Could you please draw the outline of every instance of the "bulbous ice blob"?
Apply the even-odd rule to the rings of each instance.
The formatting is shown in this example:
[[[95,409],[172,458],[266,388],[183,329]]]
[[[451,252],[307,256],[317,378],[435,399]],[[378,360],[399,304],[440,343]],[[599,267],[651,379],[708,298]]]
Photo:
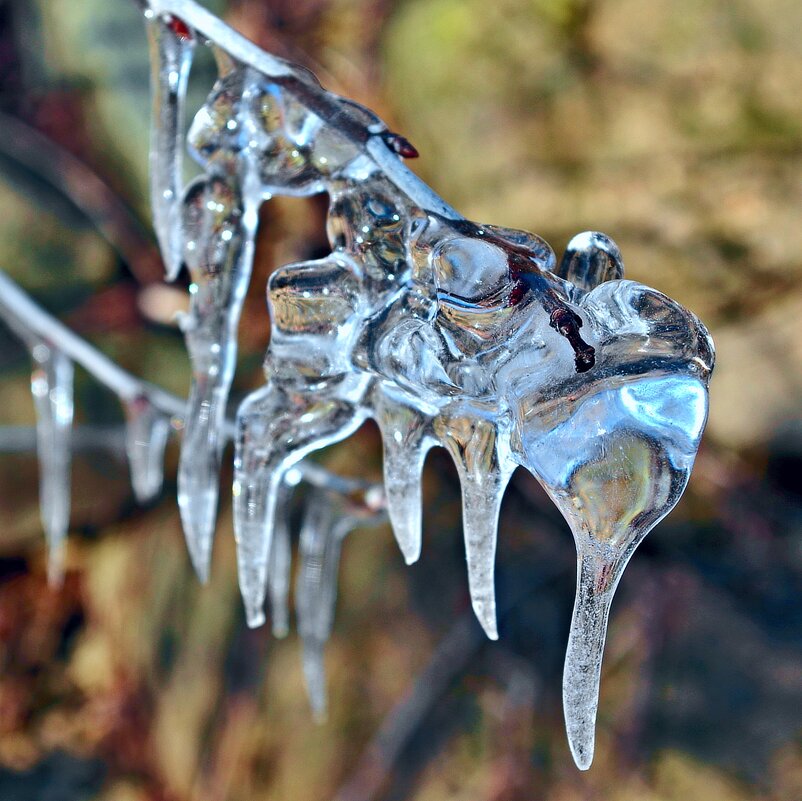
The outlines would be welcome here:
[[[617,245],[608,237],[602,233],[589,231],[574,236],[568,244],[558,267],[554,270],[555,274],[563,278],[582,290],[589,291],[603,282],[621,279],[624,275],[623,261]]]
[[[676,505],[687,483],[707,416],[707,379],[712,368],[712,350],[706,333],[690,314],[664,296],[632,282],[618,281],[601,286],[579,301],[600,344],[601,357],[595,372],[580,382],[566,370],[550,375],[554,399],[547,402],[524,399],[517,409],[517,449],[520,461],[540,480],[571,526],[578,552],[577,594],[564,672],[564,702],[569,741],[578,766],[586,769],[591,763],[602,653],[609,610],[615,588],[633,551],[652,527]]]

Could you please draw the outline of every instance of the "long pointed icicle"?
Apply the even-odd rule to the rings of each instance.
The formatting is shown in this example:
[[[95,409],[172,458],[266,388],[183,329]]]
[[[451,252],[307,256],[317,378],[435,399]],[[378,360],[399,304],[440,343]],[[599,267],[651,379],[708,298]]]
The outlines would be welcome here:
[[[329,493],[323,490],[313,490],[308,500],[301,531],[299,548],[300,562],[296,590],[296,609],[303,652],[303,669],[311,705],[316,718],[320,720],[325,717],[327,702],[324,661],[324,647],[330,636],[333,622],[342,538],[351,529],[346,519],[338,519],[338,512]]]
[[[140,396],[125,403],[126,423],[125,445],[130,467],[131,481],[137,500],[141,503],[147,503],[158,495],[162,489],[164,470],[164,454],[170,431],[170,417],[158,410],[147,398]]]
[[[405,405],[398,404],[386,398],[377,401],[376,417],[382,436],[384,455],[383,463],[385,488],[388,513],[394,534],[406,563],[412,564],[420,558],[422,539],[422,509],[421,482],[423,465],[432,441],[427,439],[428,419],[415,410]]]
[[[510,459],[504,442],[494,422],[465,415],[445,420],[441,418],[435,422],[435,429],[442,445],[448,449],[457,467],[462,489],[462,512],[469,585],[473,609],[488,638],[498,640],[494,578],[494,570],[499,512],[504,492],[515,467]]]
[[[616,557],[606,558],[598,547],[588,545],[580,550],[577,573],[577,588],[563,676],[563,700],[566,729],[570,748],[576,764],[582,770],[587,770],[593,761],[596,717],[599,698],[601,668],[610,607],[616,587],[626,562]]]
[[[31,353],[36,366],[31,376],[31,388],[37,414],[37,446],[40,474],[40,514],[48,545],[48,579],[51,585],[58,586],[63,582],[64,560],[64,546],[69,524],[70,506],[71,433],[73,418],[73,364],[66,356],[48,344],[40,343],[33,346]]]
[[[261,191],[255,176],[256,166],[245,152],[237,180],[229,175],[214,175],[197,179],[187,190],[184,200],[185,259],[193,280],[191,308],[183,326],[193,372],[178,473],[178,499],[184,531],[193,564],[201,582],[208,579],[219,494],[220,460],[225,438],[223,433],[227,400],[236,364],[238,324],[251,273]],[[198,115],[189,134],[198,153],[219,134],[220,119]],[[247,131],[252,124],[247,100],[243,97],[234,123]],[[231,80],[241,80],[241,90],[245,96],[253,89],[254,75],[232,73]],[[222,96],[228,97],[228,88],[218,88]]]
[[[181,268],[182,250],[181,200],[183,183],[184,109],[187,86],[195,44],[194,33],[177,18],[156,16],[153,11],[146,11],[147,27],[151,50],[151,75],[153,102],[150,155],[151,198],[155,231],[161,248],[168,280],[175,280]]]

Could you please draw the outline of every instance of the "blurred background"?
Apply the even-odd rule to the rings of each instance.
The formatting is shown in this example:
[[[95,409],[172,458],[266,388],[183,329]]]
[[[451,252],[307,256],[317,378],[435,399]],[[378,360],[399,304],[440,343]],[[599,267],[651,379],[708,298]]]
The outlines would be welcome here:
[[[331,711],[325,725],[314,723],[304,694],[297,636],[275,641],[267,629],[247,631],[237,591],[229,499],[224,492],[210,586],[201,589],[191,573],[175,506],[175,444],[168,452],[167,484],[161,500],[144,509],[133,500],[115,429],[123,420],[116,400],[79,370],[76,379],[76,421],[100,429],[106,447],[81,451],[73,466],[73,510],[64,589],[46,589],[35,455],[14,450],[14,433],[34,422],[27,353],[0,325],[0,800],[5,801],[402,801],[515,801],[593,799],[624,801],[796,801],[802,798],[802,110],[802,4],[794,0],[217,0],[205,4],[267,49],[312,68],[326,86],[372,107],[421,151],[415,170],[470,219],[537,231],[560,253],[573,233],[590,228],[610,233],[623,250],[629,276],[656,287],[695,311],[711,329],[718,351],[708,432],[682,504],[642,544],[623,580],[613,609],[603,674],[595,764],[587,774],[575,770],[565,741],[561,708],[561,672],[574,588],[574,549],[567,527],[530,476],[516,474],[502,512],[497,571],[501,640],[490,644],[473,619],[467,593],[456,473],[443,451],[433,452],[426,465],[424,551],[420,563],[406,569],[387,526],[356,531],[345,542],[336,625],[327,654]],[[142,21],[130,0],[0,0],[0,265],[45,307],[132,372],[185,395],[190,374],[173,313],[186,305],[186,284],[165,286],[149,220],[147,177],[149,95],[146,41]],[[324,252],[325,201],[274,201],[264,207],[255,274],[242,323],[236,397],[261,384],[260,363],[269,335],[263,288],[272,268]],[[381,476],[381,446],[373,425],[321,457],[329,467],[347,475]],[[193,74],[193,102],[200,103],[215,76],[207,58]]]

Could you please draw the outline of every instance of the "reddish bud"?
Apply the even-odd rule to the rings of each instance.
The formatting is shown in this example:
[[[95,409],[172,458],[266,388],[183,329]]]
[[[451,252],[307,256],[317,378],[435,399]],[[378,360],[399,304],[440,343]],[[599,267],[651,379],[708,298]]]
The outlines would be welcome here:
[[[179,38],[188,40],[193,38],[192,32],[188,25],[184,21],[177,17],[173,16],[168,16],[166,19],[166,24]]]
[[[388,133],[384,135],[385,141],[393,151],[404,158],[418,158],[419,154],[416,148],[404,137],[396,133]]]

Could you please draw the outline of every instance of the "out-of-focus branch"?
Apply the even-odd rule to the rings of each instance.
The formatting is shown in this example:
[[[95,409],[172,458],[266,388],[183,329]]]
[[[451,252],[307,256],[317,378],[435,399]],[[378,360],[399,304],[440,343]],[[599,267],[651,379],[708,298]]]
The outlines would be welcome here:
[[[125,202],[86,164],[49,137],[19,119],[0,112],[0,154],[23,167],[51,186],[79,209],[103,238],[119,255],[141,282],[151,281],[161,274],[160,263],[155,254],[155,246],[140,222]]]
[[[39,306],[6,274],[0,269],[0,317],[29,347],[41,341],[58,350],[82,367],[100,383],[115,393],[121,400],[129,402],[143,397],[161,412],[173,418],[174,428],[182,428],[186,405],[185,401],[149,382],[143,380],[126,371]],[[296,477],[316,486],[344,494],[365,493],[366,503],[378,510],[383,507],[383,490],[381,485],[361,479],[338,476],[312,461],[304,461],[297,465]],[[234,420],[229,420],[226,429],[227,437],[233,438],[235,427]]]
[[[73,428],[71,436],[71,448],[75,451],[107,451],[122,455],[125,455],[125,428],[121,425],[81,425]],[[0,453],[26,453],[34,451],[37,446],[37,433],[34,426],[0,426]]]
[[[40,307],[0,269],[0,316],[20,338],[30,344],[42,341],[59,351],[81,366],[102,384],[126,401],[131,401],[143,396],[165,414],[182,417],[185,405],[183,401],[160,388],[130,374],[59,321]]]

